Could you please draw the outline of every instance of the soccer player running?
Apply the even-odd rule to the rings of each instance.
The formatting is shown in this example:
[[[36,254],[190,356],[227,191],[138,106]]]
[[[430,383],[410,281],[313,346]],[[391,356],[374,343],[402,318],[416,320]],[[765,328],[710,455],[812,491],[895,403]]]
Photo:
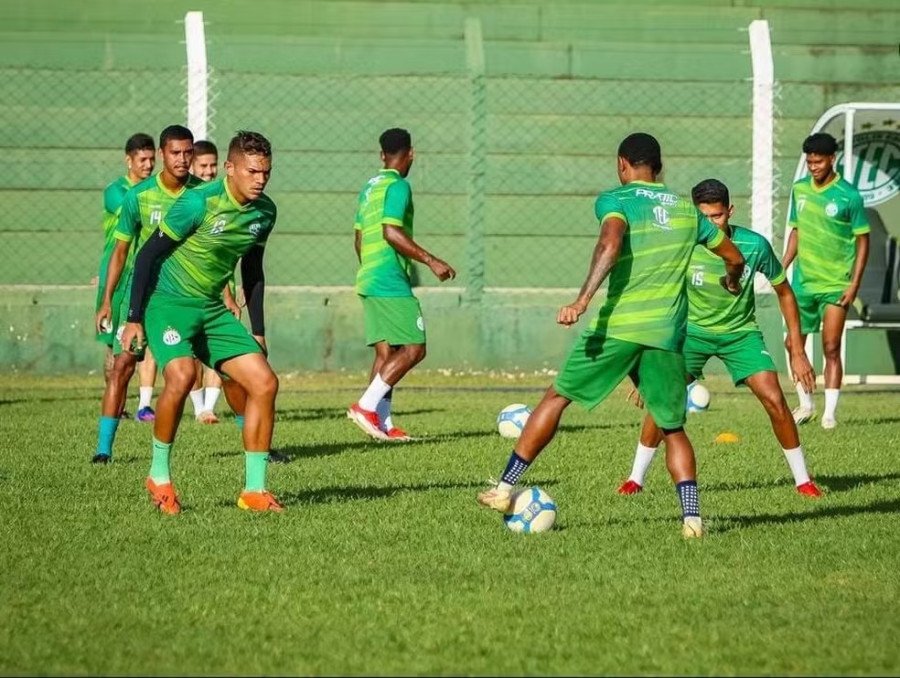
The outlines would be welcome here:
[[[783,262],[785,270],[794,262],[792,284],[800,311],[801,340],[805,343],[808,334],[818,332],[821,322],[824,360],[825,404],[820,426],[832,430],[836,425],[836,411],[843,375],[841,356],[841,342],[847,310],[856,298],[863,276],[868,256],[870,227],[866,216],[862,197],[856,189],[834,171],[837,141],[828,133],[817,133],[808,137],[803,144],[809,175],[793,184],[790,202],[789,225],[791,229]],[[815,408],[810,392],[798,382],[799,407],[792,412],[796,423],[804,424],[815,416]]]
[[[360,263],[356,280],[356,290],[361,299],[364,311],[366,343],[376,349],[371,381],[361,398],[348,409],[347,416],[371,437],[381,440],[405,441],[410,439],[406,432],[392,425],[391,409],[393,387],[426,355],[426,334],[420,306],[412,292],[410,280],[411,260],[425,263],[440,281],[452,279],[457,275],[453,268],[418,245],[412,238],[414,210],[410,186],[406,179],[414,160],[414,152],[409,131],[393,127],[383,132],[379,139],[383,169],[368,181],[359,194],[355,225],[355,247]]]
[[[239,131],[230,141],[225,168],[226,176],[184,193],[140,251],[136,260],[128,319],[123,336],[124,345],[141,345],[146,338],[164,372],[165,387],[159,398],[153,436],[151,469],[145,483],[153,502],[163,513],[178,514],[182,508],[170,476],[170,454],[183,409],[196,377],[195,357],[230,378],[224,381],[228,401],[240,400],[245,419],[242,429],[245,454],[245,485],[236,502],[241,509],[256,511],[282,511],[282,507],[265,487],[267,458],[272,438],[278,380],[267,361],[263,307],[264,284],[263,257],[265,244],[276,221],[276,206],[263,192],[271,173],[272,151],[269,141],[257,132]],[[223,304],[223,290],[239,259],[253,336]],[[160,261],[158,279],[153,287],[153,274]]]
[[[726,274],[718,281],[733,295],[739,294],[744,258],[727,237],[685,200],[656,180],[662,169],[661,150],[656,138],[644,133],[630,134],[618,147],[617,171],[621,186],[600,194],[594,207],[601,229],[588,274],[576,300],[559,310],[557,322],[567,327],[576,323],[605,279],[610,277],[607,298],[595,320],[574,344],[556,380],[531,415],[497,485],[477,495],[479,504],[503,512],[508,510],[516,483],[554,436],[564,410],[574,401],[591,410],[604,400],[627,375],[631,377],[667,444],[667,466],[677,489],[683,516],[682,533],[685,538],[702,537],[694,451],[684,430],[686,403],[683,353],[687,307],[684,278],[693,248],[699,241],[725,261]]]
[[[722,260],[701,247],[694,248],[687,274],[688,317],[687,336],[683,350],[688,384],[702,376],[703,368],[711,357],[717,357],[725,363],[735,385],[746,384],[766,410],[793,476],[797,492],[810,497],[821,497],[821,491],[809,477],[797,429],[779,382],[775,366],[756,321],[753,279],[757,272],[764,274],[774,288],[788,331],[788,344],[793,378],[809,391],[814,390],[815,376],[801,341],[797,303],[781,264],[766,239],[757,232],[729,223],[734,210],[726,185],[715,179],[708,179],[693,187],[692,196],[695,206],[732,241],[745,259],[745,267],[741,278],[742,290],[738,296],[731,295],[718,283],[725,270]],[[642,490],[645,475],[663,436],[650,415],[645,418],[631,474],[628,479],[618,490],[620,494],[634,494]]]
[[[162,171],[134,186],[125,196],[114,235],[116,243],[109,260],[103,300],[96,316],[97,331],[110,324],[113,317],[113,300],[121,301],[115,317],[118,321],[117,340],[114,347],[115,358],[112,371],[102,400],[97,447],[92,462],[104,464],[111,461],[120,412],[126,396],[128,383],[139,361],[152,359],[150,351],[132,351],[130,345],[122,343],[121,337],[128,309],[135,254],[149,236],[161,223],[170,208],[184,191],[201,183],[189,173],[193,150],[193,138],[190,130],[180,125],[172,125],[161,131],[158,150],[163,166]]]
[[[222,389],[222,381],[217,372],[203,365],[198,359],[195,363],[197,374],[194,389],[189,393],[197,421],[206,424],[215,424],[219,421],[214,411]],[[214,180],[218,174],[218,149],[211,141],[199,140],[194,142],[194,152],[192,166],[192,174],[202,181],[207,182]],[[241,310],[234,297],[235,282],[233,274],[223,291],[223,299],[226,306],[236,317],[240,318]]]
[[[104,215],[103,219],[104,245],[101,257],[98,278],[98,288],[95,306],[95,314],[100,310],[104,297],[106,279],[109,260],[117,242],[113,236],[118,220],[122,203],[129,189],[152,174],[154,168],[156,148],[152,137],[143,133],[136,133],[127,139],[125,146],[125,154],[126,174],[112,182],[104,189]],[[106,345],[104,364],[104,374],[105,384],[109,383],[114,360],[115,330],[118,326],[117,309],[121,297],[117,295],[113,302],[114,317],[97,332],[96,339]],[[152,411],[149,407],[151,400],[156,371],[152,359],[143,362],[140,372],[140,400],[137,415],[138,421],[145,421],[152,418]]]

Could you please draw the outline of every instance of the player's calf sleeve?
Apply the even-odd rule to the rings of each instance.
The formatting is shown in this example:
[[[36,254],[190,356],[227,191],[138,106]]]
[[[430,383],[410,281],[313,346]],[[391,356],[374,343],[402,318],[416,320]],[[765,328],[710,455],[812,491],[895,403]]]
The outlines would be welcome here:
[[[694,517],[700,517],[699,495],[696,480],[688,480],[676,483],[676,488],[682,508],[683,518]]]

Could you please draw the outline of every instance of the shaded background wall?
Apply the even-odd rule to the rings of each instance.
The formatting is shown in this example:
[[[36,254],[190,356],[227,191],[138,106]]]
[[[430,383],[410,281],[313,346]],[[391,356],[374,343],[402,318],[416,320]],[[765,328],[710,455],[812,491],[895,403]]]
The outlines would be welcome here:
[[[581,283],[597,232],[591,209],[596,192],[615,183],[614,153],[621,136],[641,128],[662,140],[668,185],[682,192],[709,175],[724,179],[733,190],[737,223],[749,223],[750,153],[750,64],[746,27],[753,18],[769,19],[779,88],[776,104],[776,231],[779,236],[800,143],[817,117],[832,104],[851,100],[900,101],[900,61],[897,50],[900,10],[893,0],[578,2],[391,2],[325,1],[189,2],[166,0],[150,3],[37,1],[0,5],[0,108],[5,162],[0,165],[0,248],[3,252],[0,367],[49,371],[95,368],[100,350],[90,340],[93,288],[100,245],[100,191],[122,171],[121,147],[127,135],[185,121],[183,17],[188,9],[205,11],[212,87],[211,138],[223,146],[234,129],[248,127],[267,133],[277,150],[269,193],[279,205],[280,219],[267,262],[274,360],[281,368],[353,369],[367,363],[358,304],[350,290],[355,267],[351,229],[356,191],[378,167],[377,136],[386,126],[401,125],[412,130],[419,155],[411,177],[417,208],[417,238],[461,270],[457,287],[436,289],[426,270],[420,277],[431,346],[429,366],[555,367],[572,335],[553,326],[554,309]],[[883,333],[858,332],[849,357],[866,356],[868,370],[892,371]],[[485,69],[483,77],[472,70],[463,27],[472,16],[481,20]],[[778,314],[768,298],[761,303],[766,333],[774,340],[779,334]]]

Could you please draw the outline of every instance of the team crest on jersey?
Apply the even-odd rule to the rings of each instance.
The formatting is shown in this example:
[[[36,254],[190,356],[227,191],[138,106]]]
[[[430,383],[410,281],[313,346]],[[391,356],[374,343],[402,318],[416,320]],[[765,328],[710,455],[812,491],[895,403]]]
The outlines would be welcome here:
[[[833,202],[829,202],[825,208],[825,212],[828,217],[835,217],[838,213],[838,208],[837,204]]]
[[[654,221],[654,225],[665,230],[671,230],[671,228],[668,224],[670,218],[667,210],[661,206],[657,206],[653,208]]]
[[[227,223],[227,220],[223,218],[218,218],[214,223],[210,231],[211,235],[217,235],[223,232]]]
[[[250,233],[255,236],[258,236],[261,229],[261,225],[259,222],[255,222],[249,225],[249,229]]]
[[[420,331],[424,331],[425,327],[424,326],[424,321],[422,316],[419,316],[416,321],[416,325],[417,327]]]
[[[162,210],[161,206],[154,206],[151,211],[149,220],[151,225],[157,225],[161,224],[162,218]]]
[[[179,332],[173,327],[169,326],[163,333],[163,342],[168,346],[173,346],[177,344],[181,341],[181,336]]]

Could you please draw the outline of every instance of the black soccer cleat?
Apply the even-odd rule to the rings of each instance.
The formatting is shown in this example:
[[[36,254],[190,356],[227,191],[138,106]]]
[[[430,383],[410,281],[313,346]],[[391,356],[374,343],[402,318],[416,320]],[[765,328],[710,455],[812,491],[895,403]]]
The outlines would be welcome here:
[[[106,454],[101,454],[97,453],[99,454],[95,454],[91,461],[92,464],[109,464],[111,461],[111,456]]]
[[[287,464],[291,461],[291,457],[286,454],[282,453],[272,450],[270,450],[268,454],[268,462],[271,463]]]

